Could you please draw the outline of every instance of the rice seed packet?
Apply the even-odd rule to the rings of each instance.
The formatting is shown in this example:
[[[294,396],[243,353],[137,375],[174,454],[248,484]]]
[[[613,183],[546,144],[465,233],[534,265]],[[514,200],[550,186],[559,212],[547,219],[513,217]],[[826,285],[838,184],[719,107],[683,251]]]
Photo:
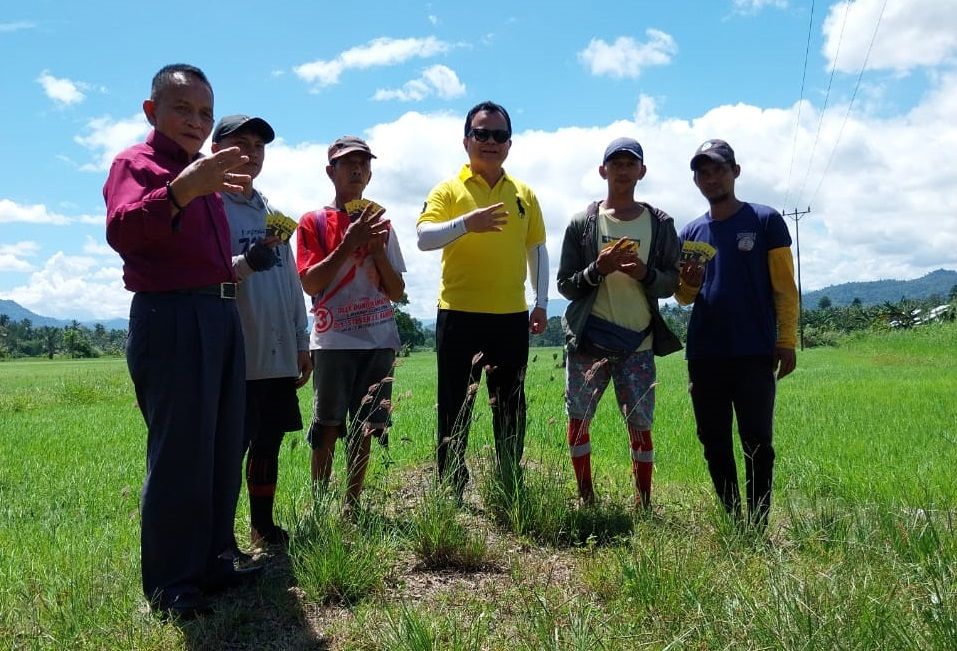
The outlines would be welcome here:
[[[279,236],[283,242],[287,242],[297,227],[297,222],[279,211],[273,211],[266,214],[266,222],[267,234],[272,235]]]
[[[681,259],[682,263],[692,260],[696,261],[700,264],[703,265],[712,260],[717,250],[706,242],[700,241],[685,241],[682,246]]]

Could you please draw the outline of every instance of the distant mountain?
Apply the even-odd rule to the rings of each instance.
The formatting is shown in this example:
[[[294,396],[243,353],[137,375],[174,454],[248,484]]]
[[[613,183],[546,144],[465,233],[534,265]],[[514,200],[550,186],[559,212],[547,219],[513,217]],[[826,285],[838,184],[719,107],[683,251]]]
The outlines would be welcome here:
[[[11,321],[18,322],[24,319],[29,319],[33,327],[43,327],[47,326],[61,328],[72,323],[72,319],[60,319],[42,316],[32,312],[13,301],[0,299],[0,315],[7,315]],[[101,323],[107,330],[124,330],[128,328],[128,320],[117,318],[106,320],[80,321],[81,324],[92,329],[97,323]]]
[[[903,297],[910,299],[924,299],[934,295],[939,295],[943,301],[947,300],[952,288],[957,285],[957,271],[938,269],[920,278],[911,280],[883,280],[867,282],[852,282],[835,285],[804,294],[803,299],[804,309],[816,309],[821,298],[828,297],[834,306],[843,306],[851,304],[856,297],[864,305],[874,305],[886,302],[897,303]]]

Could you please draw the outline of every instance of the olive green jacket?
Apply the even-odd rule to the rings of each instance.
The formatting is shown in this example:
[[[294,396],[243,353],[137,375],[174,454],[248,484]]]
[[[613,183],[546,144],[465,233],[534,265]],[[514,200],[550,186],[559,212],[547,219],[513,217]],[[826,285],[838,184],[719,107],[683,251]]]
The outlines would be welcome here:
[[[571,301],[562,319],[568,351],[573,351],[578,348],[586,321],[592,310],[599,285],[605,279],[597,271],[596,262],[599,250],[597,220],[598,202],[592,202],[587,210],[573,217],[565,231],[558,273],[558,291]],[[680,246],[672,217],[646,203],[638,202],[651,213],[652,231],[646,277],[641,282],[648,301],[652,319],[653,349],[655,355],[663,356],[682,349],[680,341],[668,327],[659,312],[658,299],[671,297],[678,285]]]

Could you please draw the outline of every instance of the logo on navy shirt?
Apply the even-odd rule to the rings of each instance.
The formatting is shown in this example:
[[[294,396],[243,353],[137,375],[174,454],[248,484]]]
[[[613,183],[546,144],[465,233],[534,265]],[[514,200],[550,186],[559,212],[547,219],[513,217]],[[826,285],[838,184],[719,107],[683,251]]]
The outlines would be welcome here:
[[[737,235],[737,246],[739,251],[746,252],[751,251],[754,247],[756,239],[756,232],[739,232]]]

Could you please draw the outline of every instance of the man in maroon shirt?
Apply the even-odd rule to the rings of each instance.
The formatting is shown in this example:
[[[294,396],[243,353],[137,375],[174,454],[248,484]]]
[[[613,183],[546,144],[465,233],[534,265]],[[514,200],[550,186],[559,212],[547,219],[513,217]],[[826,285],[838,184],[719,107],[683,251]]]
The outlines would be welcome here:
[[[125,287],[135,293],[131,304],[127,359],[139,406],[148,427],[146,475],[142,492],[141,551],[143,590],[152,607],[160,613],[186,619],[210,612],[204,592],[237,585],[255,574],[234,569],[231,560],[220,557],[232,541],[232,528],[241,479],[245,375],[243,343],[236,303],[228,224],[218,191],[239,191],[249,177],[231,171],[249,160],[234,146],[205,158],[198,153],[213,127],[213,92],[202,70],[182,63],[163,67],[153,78],[150,98],[144,101],[143,110],[153,129],[145,141],[116,155],[104,188],[107,211],[107,241],[122,256]],[[246,258],[254,270],[274,260],[271,252],[251,249]]]

